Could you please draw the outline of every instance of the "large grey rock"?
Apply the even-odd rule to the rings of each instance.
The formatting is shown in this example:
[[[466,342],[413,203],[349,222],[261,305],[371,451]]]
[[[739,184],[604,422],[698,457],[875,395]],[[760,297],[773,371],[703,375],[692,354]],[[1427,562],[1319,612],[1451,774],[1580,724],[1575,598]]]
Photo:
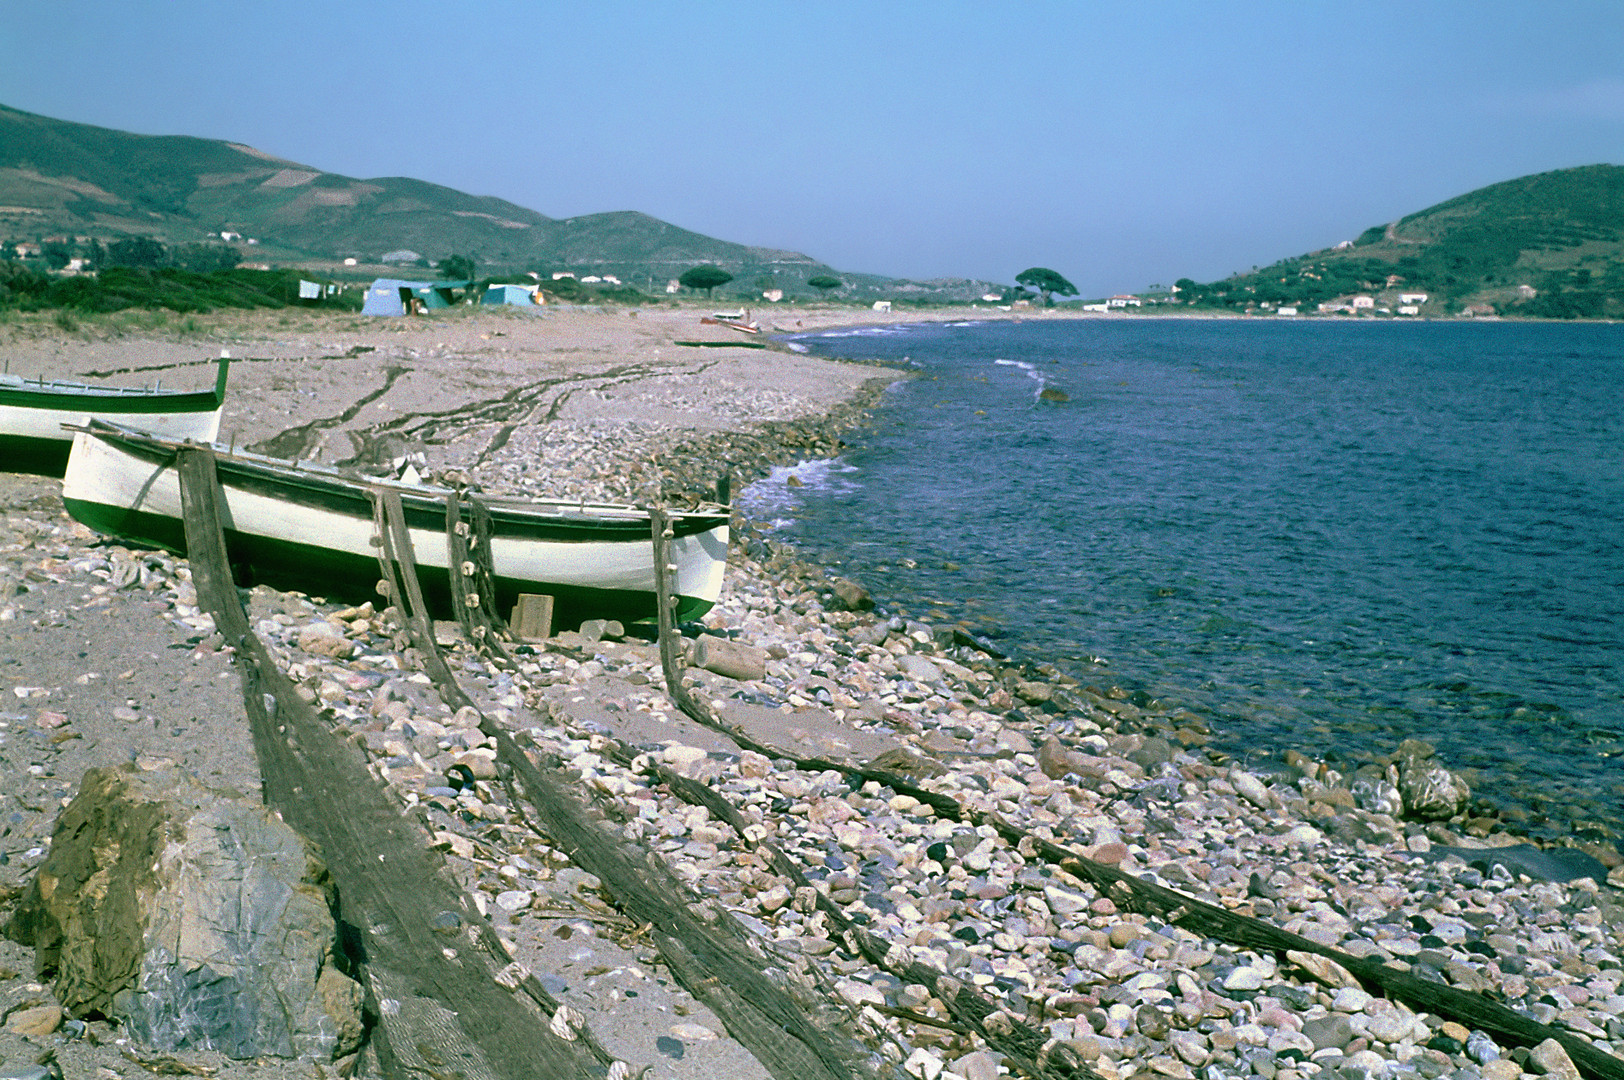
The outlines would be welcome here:
[[[145,772],[126,766],[87,770],[77,795],[59,816],[51,849],[5,931],[8,937],[34,947],[39,974],[54,972],[57,997],[71,1014],[118,1017],[137,1040],[162,1050],[213,1049],[239,1059],[263,1056],[331,1058],[353,1051],[362,1037],[361,989],[335,966],[337,936],[326,869],[312,847],[264,806],[208,788],[178,767]]]
[[[1397,785],[1407,816],[1421,820],[1445,820],[1464,811],[1470,796],[1470,789],[1465,781],[1452,773],[1435,760],[1433,747],[1421,740],[1404,740],[1395,755],[1398,776]]]
[[[1565,882],[1588,876],[1600,883],[1606,879],[1607,871],[1603,863],[1579,849],[1562,847],[1543,849],[1527,844],[1518,844],[1504,847],[1476,849],[1435,845],[1425,856],[1431,861],[1455,855],[1485,873],[1491,873],[1495,865],[1503,866],[1513,874],[1524,874],[1536,881]]]
[[[833,605],[834,609],[858,612],[872,610],[875,605],[872,597],[862,585],[848,579],[840,578],[832,583],[833,594],[838,603]]]

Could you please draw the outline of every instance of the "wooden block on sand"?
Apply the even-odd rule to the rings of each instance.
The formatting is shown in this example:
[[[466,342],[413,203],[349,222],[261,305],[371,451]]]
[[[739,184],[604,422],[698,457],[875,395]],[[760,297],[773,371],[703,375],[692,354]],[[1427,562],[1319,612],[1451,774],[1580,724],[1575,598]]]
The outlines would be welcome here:
[[[525,593],[518,596],[509,624],[515,636],[524,641],[543,641],[551,635],[554,599],[551,595]]]

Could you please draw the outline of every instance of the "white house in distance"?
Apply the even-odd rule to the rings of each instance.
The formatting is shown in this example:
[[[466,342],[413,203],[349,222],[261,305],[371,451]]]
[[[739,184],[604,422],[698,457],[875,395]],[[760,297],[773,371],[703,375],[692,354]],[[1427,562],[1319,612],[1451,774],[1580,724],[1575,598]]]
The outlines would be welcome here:
[[[1350,305],[1355,311],[1362,310],[1373,310],[1375,307],[1375,301],[1373,297],[1366,295],[1357,295],[1351,298]]]
[[[1428,293],[1400,293],[1400,305],[1418,305],[1426,303],[1428,298]]]
[[[1136,296],[1130,295],[1116,295],[1109,298],[1106,302],[1108,307],[1120,309],[1130,307],[1138,307],[1142,306],[1142,300]]]

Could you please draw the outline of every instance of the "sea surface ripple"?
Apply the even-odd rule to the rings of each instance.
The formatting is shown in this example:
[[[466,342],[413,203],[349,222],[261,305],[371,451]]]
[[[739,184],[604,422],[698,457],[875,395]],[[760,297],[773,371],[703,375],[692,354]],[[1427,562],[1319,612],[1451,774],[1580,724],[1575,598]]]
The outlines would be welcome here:
[[[1122,319],[961,322],[799,335],[792,340],[819,355],[882,360],[918,369],[919,378],[898,383],[847,456],[783,471],[744,493],[746,513],[778,524],[783,538],[867,585],[882,603],[935,623],[960,621],[1009,650],[1203,714],[1223,749],[1258,763],[1288,748],[1349,766],[1392,751],[1404,737],[1425,737],[1483,798],[1532,835],[1624,835],[1624,343],[1624,327],[1609,325]]]

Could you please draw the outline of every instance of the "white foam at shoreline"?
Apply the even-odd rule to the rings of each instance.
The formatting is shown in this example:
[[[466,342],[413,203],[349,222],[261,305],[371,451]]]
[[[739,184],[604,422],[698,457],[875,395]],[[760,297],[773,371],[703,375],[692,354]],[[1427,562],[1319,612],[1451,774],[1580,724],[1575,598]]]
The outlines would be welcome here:
[[[1048,381],[1039,371],[1035,365],[1029,362],[1004,359],[1000,358],[993,361],[995,366],[1012,367],[1021,371],[1030,379],[1037,383],[1037,387],[1034,393],[1034,399],[1041,397],[1042,392],[1048,385]]]
[[[857,490],[859,484],[845,477],[858,470],[838,459],[817,459],[790,466],[774,466],[767,476],[746,486],[735,498],[735,505],[749,517],[775,528],[782,528],[793,523],[805,500],[805,495],[815,493],[842,494]]]

